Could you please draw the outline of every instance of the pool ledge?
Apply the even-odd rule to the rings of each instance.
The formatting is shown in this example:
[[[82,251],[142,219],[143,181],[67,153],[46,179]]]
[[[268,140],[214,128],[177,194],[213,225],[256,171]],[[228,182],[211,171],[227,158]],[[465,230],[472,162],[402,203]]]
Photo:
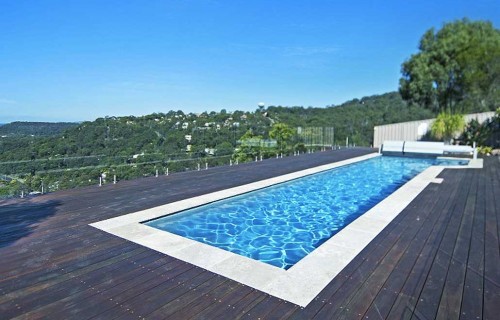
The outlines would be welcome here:
[[[379,156],[375,153],[363,156],[316,167],[252,183],[132,213],[90,224],[94,227],[114,235],[166,254],[208,270],[303,307],[307,306],[335,277],[354,258],[430,183],[439,183],[443,180],[437,177],[446,166],[431,166],[401,187],[370,210],[358,218],[292,267],[286,270],[167,232],[140,223],[160,217],[198,206],[305,176]],[[482,161],[478,161],[462,167],[469,168],[482,168]]]

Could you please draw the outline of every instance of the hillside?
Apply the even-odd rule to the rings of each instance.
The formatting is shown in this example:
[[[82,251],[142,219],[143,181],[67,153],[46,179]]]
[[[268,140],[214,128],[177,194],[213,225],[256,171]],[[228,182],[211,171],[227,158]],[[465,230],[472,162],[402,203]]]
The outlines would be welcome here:
[[[61,133],[66,129],[74,127],[78,125],[77,123],[59,122],[54,123],[48,122],[14,122],[6,124],[0,124],[0,136],[14,136],[12,135],[21,136],[52,136],[57,135]]]
[[[291,126],[296,127],[300,126],[305,127],[334,127],[339,142],[344,141],[347,136],[351,141],[357,145],[370,146],[373,141],[373,127],[379,125],[408,121],[425,119],[434,117],[434,114],[429,110],[419,107],[410,107],[403,101],[399,93],[394,92],[384,94],[365,97],[348,101],[338,106],[330,106],[326,108],[311,108],[295,107],[289,108],[278,106],[272,106],[267,109],[269,115],[277,121],[286,123]]]
[[[0,145],[0,160],[25,160],[61,156],[88,156],[92,155],[127,156],[143,153],[155,153],[168,154],[184,152],[189,144],[194,150],[219,147],[223,142],[235,147],[239,138],[249,129],[267,139],[271,123],[282,122],[292,127],[334,127],[336,138],[340,143],[347,137],[357,145],[369,146],[372,142],[374,125],[430,118],[434,115],[426,109],[407,106],[398,93],[394,92],[349,101],[338,106],[330,106],[326,108],[314,108],[271,106],[265,109],[248,112],[237,111],[230,113],[225,111],[196,114],[186,114],[181,111],[170,111],[166,113],[159,113],[138,117],[132,116],[99,118],[94,121],[87,121],[79,124],[69,123],[12,123],[0,128],[1,132],[37,132],[39,136],[50,133],[55,136],[38,139],[34,145],[31,139],[15,139],[11,141],[4,140]],[[191,136],[191,142],[186,141],[186,134]]]
[[[362,146],[371,146],[373,137],[373,129],[375,125],[429,118],[434,116],[429,110],[417,107],[410,107],[403,101],[398,93],[393,92],[349,101],[340,105],[323,108],[314,108],[271,106],[251,112],[236,111],[230,113],[225,111],[196,114],[173,111],[142,116],[106,117],[78,124],[30,125],[26,123],[14,123],[7,126],[25,133],[0,138],[0,173],[15,179],[21,184],[10,184],[7,191],[24,189],[29,190],[40,189],[43,180],[46,190],[56,190],[98,183],[98,177],[103,173],[123,179],[152,175],[158,172],[191,170],[206,163],[211,166],[229,163],[230,159],[243,161],[253,159],[256,155],[273,156],[278,152],[272,147],[246,147],[244,153],[240,150],[236,158],[233,154],[239,146],[238,142],[245,133],[267,139],[273,124],[284,123],[291,127],[295,133],[286,151],[304,150],[304,136],[297,134],[297,127],[334,127],[334,144],[344,145],[347,136],[351,144]],[[54,135],[27,135],[26,132],[50,132]]]

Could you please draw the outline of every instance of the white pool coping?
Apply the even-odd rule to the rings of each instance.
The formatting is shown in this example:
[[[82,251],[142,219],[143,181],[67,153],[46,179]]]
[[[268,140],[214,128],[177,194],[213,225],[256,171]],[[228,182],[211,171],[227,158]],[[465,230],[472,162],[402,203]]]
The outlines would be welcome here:
[[[97,222],[90,225],[106,232],[184,261],[239,282],[279,298],[304,307],[308,305],[335,277],[346,266],[430,183],[441,183],[442,179],[436,178],[446,166],[431,166],[401,187],[385,199],[343,229],[293,266],[286,270],[221,249],[145,225],[140,223],[212,202],[327,170],[380,156],[375,153],[316,167],[248,184],[179,201]],[[474,160],[470,160],[469,166],[449,167],[450,168],[482,168],[482,159]]]

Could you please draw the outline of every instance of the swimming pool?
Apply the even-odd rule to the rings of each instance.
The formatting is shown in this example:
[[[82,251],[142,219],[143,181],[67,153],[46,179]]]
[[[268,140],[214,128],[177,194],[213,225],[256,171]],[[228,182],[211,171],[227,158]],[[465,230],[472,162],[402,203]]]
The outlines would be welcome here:
[[[150,221],[145,222],[146,225],[210,245],[284,269],[291,267],[360,216],[418,174],[433,165],[454,165],[467,164],[466,161],[400,157],[378,157],[333,169],[202,206]]]
[[[400,187],[365,213],[360,216],[291,267],[285,269],[198,241],[146,225],[145,222],[223,200],[280,184],[322,172],[379,157],[375,152],[365,155],[329,163],[225,189],[173,202],[91,223],[90,226],[167,255],[233,280],[289,302],[305,307],[366,247],[430,184],[441,184],[444,179],[437,177],[445,169],[482,169],[482,159],[466,160],[467,165],[446,166],[447,162],[439,162],[437,166],[430,166]],[[250,164],[255,170],[259,170],[259,163]]]

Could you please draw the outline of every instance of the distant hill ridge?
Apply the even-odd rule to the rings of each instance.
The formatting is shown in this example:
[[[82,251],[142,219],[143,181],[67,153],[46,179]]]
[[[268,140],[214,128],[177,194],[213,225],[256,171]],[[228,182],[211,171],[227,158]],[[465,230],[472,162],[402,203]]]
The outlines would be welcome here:
[[[27,122],[17,121],[12,123],[4,124],[0,124],[0,135],[5,136],[52,136],[61,134],[66,129],[78,126],[78,123],[66,122]]]
[[[434,114],[429,110],[416,106],[410,106],[404,102],[397,91],[350,100],[338,106],[331,105],[323,108],[296,106],[290,107],[276,106],[260,107],[254,111],[240,111],[228,112],[224,110],[200,113],[185,113],[181,110],[140,116],[110,116],[80,123],[50,123],[16,122],[0,127],[0,135],[7,135],[13,139],[2,139],[0,146],[0,161],[36,159],[58,156],[82,156],[99,155],[128,157],[138,154],[150,154],[159,155],[185,153],[190,149],[191,154],[203,154],[205,149],[213,148],[230,152],[238,146],[237,141],[249,130],[255,135],[267,138],[273,123],[283,122],[293,128],[300,127],[334,127],[335,143],[343,144],[348,136],[350,143],[361,146],[370,146],[373,141],[373,127],[377,125],[432,118]],[[38,139],[34,144],[32,138]]]

